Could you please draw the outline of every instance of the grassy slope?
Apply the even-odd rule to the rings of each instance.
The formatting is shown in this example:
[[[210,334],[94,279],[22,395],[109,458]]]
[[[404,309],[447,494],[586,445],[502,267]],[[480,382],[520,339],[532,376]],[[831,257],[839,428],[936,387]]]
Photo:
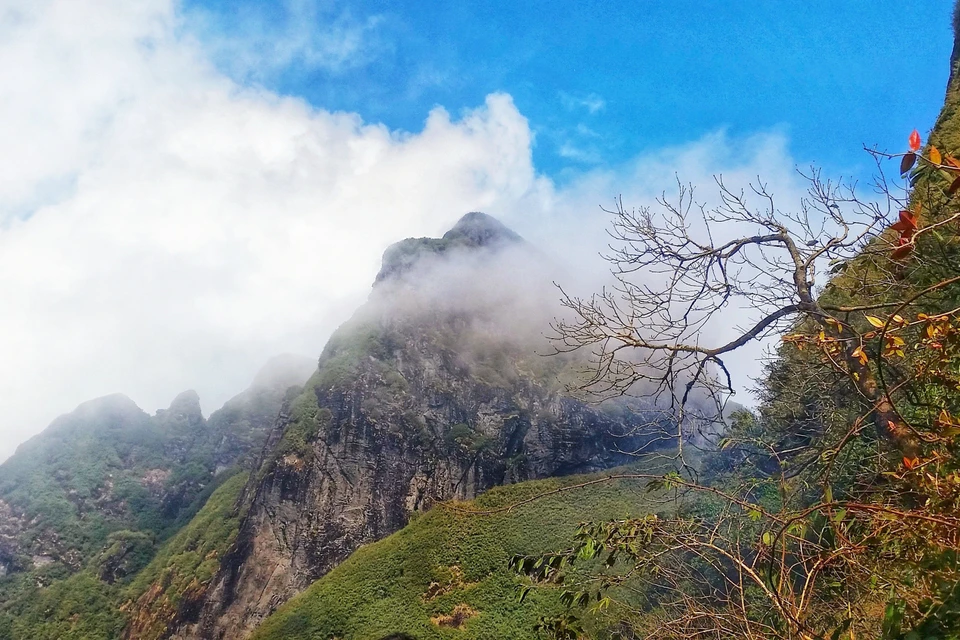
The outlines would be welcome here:
[[[654,509],[641,483],[622,481],[601,484],[549,496],[507,512],[495,514],[469,514],[461,510],[495,508],[516,503],[525,498],[586,479],[582,477],[543,480],[493,489],[471,503],[443,504],[413,521],[406,528],[383,540],[359,549],[345,562],[269,617],[253,636],[255,640],[294,640],[305,639],[376,640],[388,637],[410,637],[419,640],[450,638],[507,640],[533,637],[538,617],[561,613],[558,590],[534,590],[522,605],[517,602],[517,586],[522,583],[506,566],[511,555],[550,551],[568,546],[578,522],[635,516]],[[458,628],[437,626],[430,618],[449,614],[463,603],[479,613]],[[430,597],[431,583],[438,583],[441,594]]]

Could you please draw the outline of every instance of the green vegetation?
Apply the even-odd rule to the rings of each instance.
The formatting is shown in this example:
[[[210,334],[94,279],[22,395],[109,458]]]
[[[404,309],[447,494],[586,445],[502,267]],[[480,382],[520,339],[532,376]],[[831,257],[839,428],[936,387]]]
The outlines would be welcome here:
[[[70,575],[63,566],[51,565],[37,571],[10,576],[2,585],[0,594],[0,638],[15,640],[116,640],[129,624],[136,630],[131,636],[141,640],[159,638],[175,615],[183,598],[198,598],[219,566],[219,559],[235,538],[241,515],[234,507],[247,479],[247,473],[233,475],[216,490],[193,520],[165,544],[147,566],[142,567],[152,554],[153,540],[145,534],[127,531],[116,532],[110,536],[110,545],[98,559],[95,567]],[[133,578],[115,582],[103,579],[102,569],[118,558],[132,571],[142,568]],[[101,570],[100,577],[93,569]]]
[[[637,516],[654,507],[640,482],[626,480],[584,487],[552,495],[508,511],[483,514],[558,488],[582,482],[597,476],[584,476],[531,482],[493,489],[469,503],[444,503],[413,520],[407,527],[383,540],[364,547],[266,620],[253,637],[257,640],[374,639],[405,633],[419,640],[447,638],[529,639],[540,618],[556,615],[562,610],[559,590],[532,592],[525,603],[518,603],[518,588],[525,583],[507,568],[512,555],[542,552],[564,543],[583,520]]]
[[[57,582],[47,588],[32,588],[26,597],[19,598],[13,607],[7,606],[0,618],[0,637],[15,640],[109,640],[118,638],[125,622],[124,616],[117,607],[118,589],[101,581],[89,571],[84,571]]]
[[[158,638],[174,618],[185,597],[197,601],[218,569],[220,559],[236,538],[244,511],[236,505],[248,478],[248,473],[239,473],[232,476],[213,493],[198,514],[161,549],[151,563],[139,573],[123,592],[123,597],[127,602],[123,609],[131,616],[132,635],[139,640]]]
[[[943,113],[925,148],[917,130],[905,139],[905,151],[894,155],[871,151],[884,175],[874,187],[887,200],[878,205],[812,171],[806,200],[787,208],[760,185],[741,194],[718,180],[721,202],[692,224],[692,195],[681,186],[678,198],[660,200],[661,209],[634,211],[618,206],[612,234],[619,243],[610,253],[619,296],[564,300],[577,318],[558,327],[565,345],[579,348],[602,347],[595,378],[585,384],[617,393],[665,375],[670,387],[700,388],[713,397],[726,398],[732,391],[723,360],[747,342],[786,328],[776,359],[766,367],[757,412],[736,414],[716,437],[718,447],[662,481],[688,498],[669,518],[590,522],[555,551],[515,560],[516,570],[547,587],[575,583],[565,611],[551,622],[551,638],[575,640],[596,635],[576,628],[579,618],[615,596],[616,577],[601,569],[577,576],[590,562],[632,566],[634,580],[654,586],[623,614],[625,636],[673,639],[755,637],[786,640],[852,640],[865,637],[901,640],[960,639],[960,308],[960,83],[956,59]],[[701,323],[728,306],[751,309],[751,323],[726,345],[692,339],[674,309],[696,309]],[[630,278],[651,266],[669,275],[660,289],[631,285]],[[908,198],[899,191],[895,174],[907,180]],[[821,261],[830,263],[829,282],[822,279]],[[621,346],[634,360],[616,356]]]

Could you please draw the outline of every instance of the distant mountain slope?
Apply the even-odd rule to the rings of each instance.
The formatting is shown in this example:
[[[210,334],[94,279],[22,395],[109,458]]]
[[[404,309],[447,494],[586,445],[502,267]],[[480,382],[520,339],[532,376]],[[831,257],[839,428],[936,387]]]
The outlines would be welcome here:
[[[0,613],[0,638],[12,640],[117,640],[125,630],[129,637],[144,640],[160,637],[176,616],[178,608],[189,606],[190,599],[200,594],[216,567],[218,556],[224,552],[235,536],[240,515],[234,506],[246,480],[244,472],[227,479],[211,496],[197,515],[161,548],[154,559],[130,582],[106,583],[88,568],[43,587],[26,579],[20,583],[20,597],[6,599]]]
[[[648,427],[670,420],[643,401],[595,408],[567,395],[562,380],[578,363],[565,357],[543,358],[550,348],[544,337],[557,297],[541,257],[532,247],[491,217],[472,212],[440,239],[408,239],[389,248],[368,302],[332,336],[321,356],[319,369],[296,399],[286,405],[265,449],[265,457],[245,491],[253,499],[231,552],[225,557],[198,619],[177,629],[176,637],[242,639],[279,605],[334,568],[362,544],[375,541],[403,527],[413,514],[446,499],[469,499],[494,486],[544,477],[594,471],[631,461],[627,453],[649,443]]]
[[[124,395],[113,395],[88,402],[54,421],[46,430],[19,447],[14,455],[0,466],[0,613],[16,605],[16,599],[29,591],[30,585],[50,585],[76,571],[89,570],[106,584],[127,580],[150,560],[159,544],[192,518],[219,483],[229,475],[225,470],[257,458],[290,383],[300,385],[316,364],[289,356],[268,364],[251,387],[204,420],[196,392],[182,392],[167,408],[150,417]]]

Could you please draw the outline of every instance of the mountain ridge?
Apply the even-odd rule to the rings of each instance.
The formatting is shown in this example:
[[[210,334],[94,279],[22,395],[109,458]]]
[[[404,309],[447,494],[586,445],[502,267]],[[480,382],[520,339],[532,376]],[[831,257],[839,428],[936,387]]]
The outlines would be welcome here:
[[[243,638],[282,603],[331,570],[363,544],[379,539],[403,527],[412,515],[447,499],[470,499],[494,486],[549,476],[595,471],[626,463],[632,452],[650,441],[645,427],[663,422],[664,414],[639,402],[597,409],[567,395],[558,379],[574,363],[561,357],[545,360],[536,351],[546,344],[541,335],[514,331],[529,297],[554,295],[547,283],[517,277],[535,271],[540,257],[517,235],[486,214],[465,215],[442,239],[414,238],[390,246],[366,304],[330,338],[322,353],[318,369],[300,395],[286,403],[264,449],[263,457],[243,493],[250,504],[235,542],[210,585],[203,606],[195,620],[185,616],[172,638]],[[528,320],[545,323],[546,315]]]

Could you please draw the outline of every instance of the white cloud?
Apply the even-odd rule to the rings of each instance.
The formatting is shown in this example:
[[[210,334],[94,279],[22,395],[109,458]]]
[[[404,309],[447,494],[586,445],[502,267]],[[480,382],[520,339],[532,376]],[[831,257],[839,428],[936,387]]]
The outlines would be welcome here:
[[[581,94],[571,94],[560,90],[559,95],[561,102],[568,111],[585,110],[592,115],[602,111],[606,106],[606,101],[599,95],[595,93]]]
[[[603,161],[603,157],[599,150],[591,148],[586,149],[579,147],[570,141],[564,141],[558,149],[558,155],[563,158],[586,164],[597,164]]]
[[[244,387],[267,357],[286,350],[318,355],[327,336],[365,297],[385,246],[403,237],[440,234],[467,210],[483,210],[499,216],[529,237],[595,269],[603,265],[589,256],[602,247],[605,218],[596,206],[620,192],[638,202],[670,185],[674,169],[696,181],[730,164],[743,174],[781,172],[792,165],[779,138],[759,138],[731,156],[731,142],[721,136],[640,159],[628,166],[585,174],[561,190],[534,172],[530,128],[507,95],[490,95],[483,106],[455,118],[434,108],[420,133],[405,133],[362,122],[358,116],[317,110],[302,101],[240,86],[216,71],[199,45],[184,34],[173,0],[24,0],[0,11],[0,245],[0,409],[1,457],[61,413],[90,398],[120,390],[150,411],[166,405],[179,390],[196,388],[208,413]]]
[[[358,17],[338,3],[322,3],[317,0],[282,0],[276,3],[231,5],[229,13],[214,13],[199,6],[191,9],[189,16],[189,31],[200,35],[205,51],[235,78],[261,79],[293,65],[336,73],[359,67],[373,60],[381,49],[380,31],[385,21],[382,15]],[[226,27],[222,24],[228,16]]]

